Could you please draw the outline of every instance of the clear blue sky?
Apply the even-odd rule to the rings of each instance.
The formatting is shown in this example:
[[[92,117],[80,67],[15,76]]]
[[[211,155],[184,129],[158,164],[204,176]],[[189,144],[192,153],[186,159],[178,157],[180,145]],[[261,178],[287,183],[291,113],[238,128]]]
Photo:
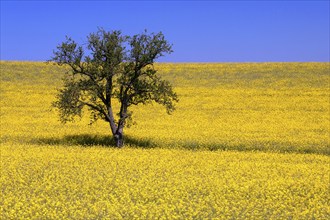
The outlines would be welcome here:
[[[151,32],[157,32],[162,31],[169,42],[173,44],[174,53],[158,60],[164,62],[255,62],[278,61],[329,61],[329,1],[5,1],[1,0],[1,60],[18,60],[41,61],[49,59],[57,45],[65,39],[65,34],[80,42],[86,42],[86,36],[91,32],[95,32],[99,26],[109,30],[122,30],[124,34],[133,34],[140,33],[145,29]]]

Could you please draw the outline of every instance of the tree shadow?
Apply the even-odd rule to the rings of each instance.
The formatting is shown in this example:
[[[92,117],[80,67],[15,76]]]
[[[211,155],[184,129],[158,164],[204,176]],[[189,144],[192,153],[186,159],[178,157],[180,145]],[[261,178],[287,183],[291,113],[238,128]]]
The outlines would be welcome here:
[[[42,138],[34,139],[33,142],[34,144],[47,145],[55,145],[74,146],[78,146],[89,147],[96,146],[111,147],[115,148],[116,146],[112,136],[102,135],[78,134],[80,135],[67,135],[63,137],[59,138],[54,137],[48,138]],[[151,140],[147,139],[141,139],[130,136],[126,136],[124,139],[124,144],[132,147],[143,148],[155,148],[156,146]]]
[[[215,143],[206,143],[202,144],[196,141],[191,141],[167,143],[162,143],[148,139],[138,138],[131,136],[125,136],[124,143],[125,147],[149,149],[156,148],[160,148],[171,149],[175,148],[196,151],[202,150],[215,151],[231,151],[254,152],[264,152],[287,153],[321,154],[326,155],[330,155],[329,147],[322,150],[312,146],[306,147],[302,147],[272,142],[266,143],[252,143],[246,145],[242,144],[234,144],[217,142]],[[68,135],[61,137],[53,137],[33,139],[31,142],[32,144],[47,145],[53,145],[70,146],[91,147],[100,146],[110,148],[117,148],[111,135],[101,135],[81,134],[76,135]]]

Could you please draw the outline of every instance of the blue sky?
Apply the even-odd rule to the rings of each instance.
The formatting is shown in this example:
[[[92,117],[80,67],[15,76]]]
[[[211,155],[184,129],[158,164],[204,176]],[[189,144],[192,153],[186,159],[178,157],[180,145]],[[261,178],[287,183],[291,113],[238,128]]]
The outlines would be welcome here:
[[[52,52],[60,42],[64,41],[66,35],[70,36],[78,42],[84,43],[88,34],[96,31],[98,26],[108,30],[120,30],[125,34],[130,35],[140,33],[145,29],[151,32],[157,32],[162,31],[169,42],[173,44],[174,53],[160,59],[161,62],[232,62],[321,61],[329,61],[329,1],[5,1],[1,0],[1,60],[18,60],[43,61],[48,59],[52,56]]]

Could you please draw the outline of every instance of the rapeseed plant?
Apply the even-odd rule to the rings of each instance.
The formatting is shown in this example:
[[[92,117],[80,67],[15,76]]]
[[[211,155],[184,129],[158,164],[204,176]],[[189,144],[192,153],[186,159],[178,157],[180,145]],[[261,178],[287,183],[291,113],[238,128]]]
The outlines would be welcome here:
[[[103,218],[126,219],[216,219],[243,219],[252,218],[285,219],[289,218],[300,219],[327,219],[329,215],[329,157],[320,155],[264,153],[260,152],[192,151],[173,149],[138,149],[126,148],[122,150],[98,147],[88,148],[60,146],[14,145],[2,145],[1,172],[1,214],[3,219],[41,218],[46,219],[94,219]]]
[[[127,147],[120,150],[111,147],[109,127],[101,122],[88,126],[89,118],[85,117],[80,121],[65,126],[60,123],[55,111],[50,107],[57,89],[61,87],[61,77],[64,70],[55,66],[34,62],[1,62],[1,110],[1,155],[0,200],[1,218],[8,219],[169,219],[324,219],[330,218],[329,189],[329,152],[330,120],[328,63],[318,63],[174,64],[157,64],[164,77],[172,82],[180,100],[176,111],[170,116],[165,115],[159,106],[143,106],[133,110],[136,124],[127,130]]]

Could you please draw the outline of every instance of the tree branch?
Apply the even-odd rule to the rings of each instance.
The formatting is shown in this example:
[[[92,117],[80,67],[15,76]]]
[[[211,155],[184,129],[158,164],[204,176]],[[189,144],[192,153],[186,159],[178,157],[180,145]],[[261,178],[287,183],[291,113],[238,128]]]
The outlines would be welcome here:
[[[110,120],[111,120],[109,116],[100,106],[96,106],[92,104],[86,102],[80,101],[81,103],[99,112],[105,116],[106,121],[110,122]]]

